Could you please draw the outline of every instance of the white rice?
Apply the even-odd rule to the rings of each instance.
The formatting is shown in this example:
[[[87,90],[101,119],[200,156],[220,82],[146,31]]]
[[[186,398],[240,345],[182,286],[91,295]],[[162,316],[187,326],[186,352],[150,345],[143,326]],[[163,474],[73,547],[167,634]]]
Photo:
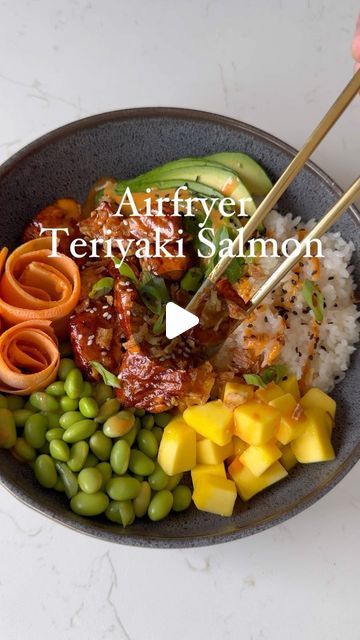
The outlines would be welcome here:
[[[320,277],[316,284],[324,296],[326,304],[323,321],[319,326],[318,342],[309,362],[308,358],[309,336],[310,327],[313,322],[312,313],[306,313],[307,307],[299,287],[295,295],[291,309],[287,316],[284,334],[285,342],[276,361],[286,363],[289,374],[295,374],[299,380],[302,376],[307,362],[310,367],[309,384],[330,392],[336,383],[343,378],[359,336],[360,325],[357,321],[360,315],[353,301],[354,291],[354,282],[351,274],[352,270],[350,263],[354,247],[352,242],[347,243],[338,233],[328,233],[322,240],[324,258],[320,258]],[[316,221],[312,220],[305,224],[300,224],[300,218],[293,218],[292,214],[282,215],[273,210],[266,219],[265,226],[280,243],[288,238],[296,236],[296,228],[312,229]],[[261,309],[255,311],[254,334],[264,332],[264,316],[266,312],[267,322],[265,331],[271,335],[271,331],[276,332],[280,318],[274,305],[280,294],[278,289],[275,294],[268,296]],[[258,258],[256,262],[267,276],[272,273],[283,258]],[[243,326],[240,326],[231,339],[232,347],[236,341],[238,348],[243,348],[244,342]],[[305,259],[302,277],[310,277],[311,265]],[[284,280],[284,287],[290,284],[293,274],[289,273]],[[254,291],[259,287],[259,281],[254,282]]]

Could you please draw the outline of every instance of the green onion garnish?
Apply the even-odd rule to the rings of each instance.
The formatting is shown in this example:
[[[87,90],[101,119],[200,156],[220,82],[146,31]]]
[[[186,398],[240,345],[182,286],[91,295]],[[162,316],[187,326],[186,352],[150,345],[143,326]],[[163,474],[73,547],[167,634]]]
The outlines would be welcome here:
[[[94,361],[90,361],[90,363],[95,370],[102,376],[103,381],[105,384],[114,388],[118,388],[120,387],[120,383],[118,378],[104,367],[100,362]]]
[[[103,296],[108,294],[112,291],[114,283],[114,279],[111,277],[104,277],[94,283],[91,290],[89,294],[89,298],[93,299],[97,299]]]
[[[316,321],[319,325],[322,321],[324,316],[324,310],[325,300],[323,295],[318,287],[310,280],[306,279],[303,284],[302,289],[302,294],[305,301],[312,311],[314,315]]]

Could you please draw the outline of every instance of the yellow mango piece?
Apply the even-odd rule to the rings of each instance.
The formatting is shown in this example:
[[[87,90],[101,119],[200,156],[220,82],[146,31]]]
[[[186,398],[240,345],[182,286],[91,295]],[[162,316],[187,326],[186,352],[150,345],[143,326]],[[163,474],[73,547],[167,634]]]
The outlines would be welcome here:
[[[280,382],[279,383],[280,388],[282,389],[284,393],[289,393],[294,397],[296,401],[299,401],[301,396],[300,397],[300,392],[298,382],[296,376],[288,376],[288,377]]]
[[[230,442],[233,434],[233,412],[220,400],[215,400],[202,405],[195,405],[187,408],[184,412],[183,417],[186,423],[202,436],[221,446],[225,445]]]
[[[286,444],[282,449],[282,454],[280,460],[280,462],[284,468],[288,471],[292,469],[297,463],[297,460],[292,450],[291,445],[292,444]]]
[[[250,402],[236,408],[234,412],[235,430],[236,435],[249,444],[258,445],[265,444],[273,438],[276,428],[278,427],[281,415],[279,411],[270,406],[254,402]]]
[[[305,409],[319,408],[326,412],[328,412],[333,419],[335,418],[336,406],[335,400],[321,390],[315,387],[313,387],[307,391],[307,392],[302,398],[300,402],[301,406]]]
[[[291,442],[291,448],[297,460],[302,463],[309,463],[329,461],[335,458],[335,454],[331,442],[328,425],[324,417],[324,413],[319,414],[319,411],[306,410],[307,422],[307,427],[303,433],[298,438]]]
[[[252,399],[254,395],[254,387],[246,384],[234,381],[226,382],[224,389],[223,398],[223,402],[230,408],[234,408]]]
[[[284,393],[280,386],[273,382],[268,384],[266,388],[261,388],[257,389],[255,393],[255,397],[262,402],[267,403],[276,398],[280,397]]]
[[[164,429],[158,453],[158,462],[167,475],[172,476],[192,469],[196,464],[196,432],[190,427],[180,418],[175,418]]]
[[[233,451],[231,455],[226,459],[227,464],[230,464],[236,456],[240,456],[243,452],[249,445],[242,440],[238,437],[237,436],[233,436],[232,441]]]
[[[291,416],[282,416],[280,420],[280,424],[276,432],[275,438],[282,444],[286,445],[300,436],[306,428],[307,423],[305,415],[298,420],[294,420]]]
[[[247,467],[242,464],[238,457],[237,457],[229,467],[228,472],[235,483],[239,494],[243,501],[247,501],[256,494],[273,484],[279,481],[288,475],[286,469],[277,461],[270,467],[259,477],[255,476]]]
[[[203,439],[197,443],[196,448],[196,458],[197,464],[202,464],[213,465],[222,462],[227,458],[233,454],[234,450],[234,446],[232,440],[226,445],[220,446],[208,439]]]
[[[200,477],[194,489],[193,496],[193,500],[196,506],[199,510],[223,516],[231,516],[232,514],[237,495],[236,487],[233,481],[214,475],[207,474]]]
[[[264,445],[258,446],[250,445],[240,456],[240,460],[257,478],[261,475],[275,462],[281,457],[282,453],[281,451],[274,442],[270,442]]]
[[[215,475],[226,479],[226,473],[224,464],[223,462],[215,465],[206,465],[208,464],[196,465],[191,471],[191,476],[193,487],[196,484],[200,477],[204,475]]]
[[[297,403],[292,394],[286,392],[285,394],[269,402],[269,405],[278,410],[279,410],[282,415],[291,415],[296,407]]]

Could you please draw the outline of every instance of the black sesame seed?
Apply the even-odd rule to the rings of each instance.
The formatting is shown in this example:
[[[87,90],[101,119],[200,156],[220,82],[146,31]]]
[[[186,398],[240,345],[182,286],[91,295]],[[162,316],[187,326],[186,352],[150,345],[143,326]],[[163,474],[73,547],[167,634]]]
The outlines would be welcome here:
[[[329,281],[334,280],[334,276],[329,276],[328,279]]]

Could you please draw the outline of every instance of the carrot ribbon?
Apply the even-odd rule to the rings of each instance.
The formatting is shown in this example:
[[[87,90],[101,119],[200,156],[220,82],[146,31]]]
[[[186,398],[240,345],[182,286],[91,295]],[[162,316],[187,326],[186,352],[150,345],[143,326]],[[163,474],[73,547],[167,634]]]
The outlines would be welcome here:
[[[32,320],[21,322],[6,330],[0,337],[0,391],[17,395],[27,395],[36,391],[42,390],[56,378],[59,365],[60,358],[56,336],[49,320]]]
[[[8,324],[12,325],[29,320],[51,320],[57,333],[64,329],[64,321],[77,304],[80,294],[80,276],[78,267],[72,259],[60,253],[57,257],[51,257],[51,238],[45,237],[33,240],[21,245],[7,257],[8,251],[5,247],[0,253],[0,273],[4,272],[0,282],[0,314]]]

